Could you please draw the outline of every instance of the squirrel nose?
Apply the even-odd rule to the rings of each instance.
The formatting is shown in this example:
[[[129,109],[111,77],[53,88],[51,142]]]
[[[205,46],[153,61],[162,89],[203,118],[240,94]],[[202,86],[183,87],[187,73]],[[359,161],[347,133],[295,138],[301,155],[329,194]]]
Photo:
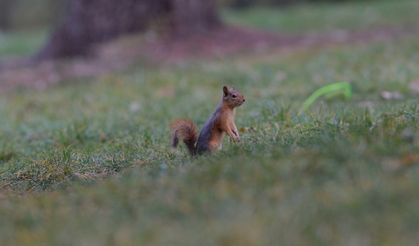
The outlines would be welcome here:
[[[244,97],[243,100],[244,103],[246,101]]]

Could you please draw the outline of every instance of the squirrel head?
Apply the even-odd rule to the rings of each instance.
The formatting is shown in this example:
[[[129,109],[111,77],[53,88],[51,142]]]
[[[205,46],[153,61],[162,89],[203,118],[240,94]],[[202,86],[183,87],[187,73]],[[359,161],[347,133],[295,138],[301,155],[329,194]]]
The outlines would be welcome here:
[[[228,107],[233,108],[237,107],[241,105],[245,102],[245,99],[243,95],[238,91],[230,87],[224,86],[223,87],[223,103],[227,105]]]

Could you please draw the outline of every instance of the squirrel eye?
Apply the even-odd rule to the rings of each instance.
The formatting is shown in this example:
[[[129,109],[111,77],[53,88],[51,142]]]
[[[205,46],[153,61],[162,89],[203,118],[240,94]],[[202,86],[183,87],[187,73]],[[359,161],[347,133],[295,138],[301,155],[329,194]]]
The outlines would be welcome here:
[[[236,98],[237,96],[233,94],[232,97],[232,98]]]

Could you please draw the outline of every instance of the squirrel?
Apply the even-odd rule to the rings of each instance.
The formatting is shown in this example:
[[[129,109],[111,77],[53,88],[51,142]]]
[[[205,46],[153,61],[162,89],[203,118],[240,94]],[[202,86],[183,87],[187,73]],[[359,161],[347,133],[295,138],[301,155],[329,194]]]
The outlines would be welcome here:
[[[240,136],[234,121],[235,117],[235,108],[241,106],[245,101],[244,96],[238,91],[230,87],[223,86],[223,96],[221,101],[215,111],[207,121],[198,136],[196,125],[191,120],[185,119],[174,120],[170,125],[172,137],[172,147],[176,148],[180,139],[186,145],[191,156],[199,154],[209,153],[222,148],[222,142],[225,132],[235,143],[240,142]]]

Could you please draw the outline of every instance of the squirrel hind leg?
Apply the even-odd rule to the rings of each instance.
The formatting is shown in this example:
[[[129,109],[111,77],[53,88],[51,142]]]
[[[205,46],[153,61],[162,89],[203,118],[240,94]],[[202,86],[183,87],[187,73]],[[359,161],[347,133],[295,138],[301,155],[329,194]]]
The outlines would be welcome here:
[[[176,148],[177,147],[179,143],[179,139],[177,133],[177,131],[175,131],[172,137],[172,142],[171,144],[173,148]]]

